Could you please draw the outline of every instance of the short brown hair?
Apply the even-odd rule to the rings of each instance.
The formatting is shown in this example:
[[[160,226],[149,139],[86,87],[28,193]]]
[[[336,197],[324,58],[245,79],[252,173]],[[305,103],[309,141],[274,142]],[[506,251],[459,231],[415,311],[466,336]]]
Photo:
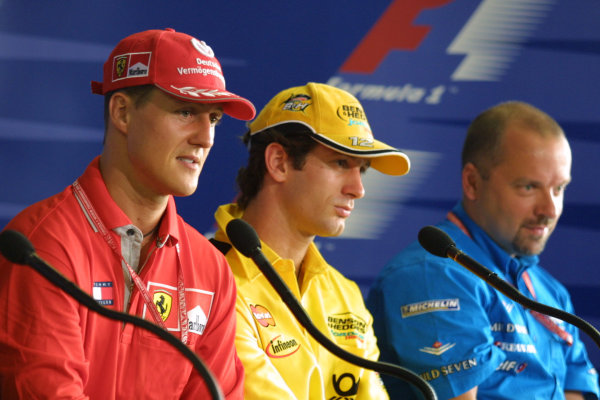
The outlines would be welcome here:
[[[545,112],[527,103],[518,101],[511,101],[501,103],[482,112],[473,120],[468,129],[462,152],[462,168],[468,163],[474,164],[479,170],[484,179],[488,177],[491,169],[500,163],[502,159],[501,145],[503,136],[509,126],[515,124],[537,132],[541,135],[564,136],[563,130],[557,122]]]
[[[311,132],[306,126],[296,123],[287,123],[270,128],[251,136],[249,131],[242,137],[243,141],[249,148],[249,157],[247,166],[239,169],[236,181],[240,191],[237,202],[241,209],[245,209],[251,201],[258,193],[262,187],[266,171],[265,158],[264,156],[265,150],[270,143],[277,143],[281,144],[292,161],[293,167],[300,171],[303,167],[308,153],[317,146],[317,142],[311,138]]]
[[[104,97],[104,117],[105,129],[108,124],[109,113],[109,109],[110,100],[114,94],[118,92],[122,92],[134,99],[134,105],[138,108],[144,104],[149,98],[152,91],[156,86],[148,84],[150,85],[133,86],[120,89],[110,92],[106,93]]]

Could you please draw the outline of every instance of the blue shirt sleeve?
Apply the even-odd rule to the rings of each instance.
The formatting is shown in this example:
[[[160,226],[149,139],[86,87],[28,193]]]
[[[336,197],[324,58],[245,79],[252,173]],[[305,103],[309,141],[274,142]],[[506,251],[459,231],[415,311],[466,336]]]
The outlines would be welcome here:
[[[431,384],[440,398],[454,397],[478,385],[493,373],[506,357],[494,344],[490,322],[486,309],[490,300],[489,288],[476,277],[450,261],[425,254],[411,245],[400,257],[393,260],[386,266],[369,294],[368,303],[375,320],[375,328],[383,360],[401,365],[420,375]],[[383,378],[391,398],[401,398],[407,394],[406,385]]]

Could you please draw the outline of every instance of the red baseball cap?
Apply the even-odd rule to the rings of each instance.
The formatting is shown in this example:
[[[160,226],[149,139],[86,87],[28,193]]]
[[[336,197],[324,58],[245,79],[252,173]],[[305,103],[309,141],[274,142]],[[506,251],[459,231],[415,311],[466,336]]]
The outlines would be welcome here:
[[[103,95],[121,88],[151,84],[171,95],[185,101],[205,103],[222,103],[224,112],[232,117],[243,120],[251,120],[256,114],[255,108],[250,101],[226,90],[224,77],[219,61],[215,58],[213,50],[206,43],[186,34],[168,28],[163,30],[149,30],[133,34],[121,40],[111,53],[103,68],[103,82],[91,81],[92,93]]]

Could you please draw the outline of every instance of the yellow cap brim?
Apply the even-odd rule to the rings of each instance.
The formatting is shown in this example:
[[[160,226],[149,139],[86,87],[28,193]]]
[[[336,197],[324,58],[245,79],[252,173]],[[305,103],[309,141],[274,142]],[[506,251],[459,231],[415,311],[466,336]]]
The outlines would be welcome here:
[[[397,176],[405,175],[410,169],[410,161],[407,155],[401,151],[382,142],[377,140],[372,140],[366,141],[359,138],[353,141],[344,135],[330,135],[326,136],[318,133],[313,133],[311,136],[320,143],[338,152],[355,157],[371,159],[371,167],[385,174]],[[345,143],[350,143],[350,145],[344,144]]]

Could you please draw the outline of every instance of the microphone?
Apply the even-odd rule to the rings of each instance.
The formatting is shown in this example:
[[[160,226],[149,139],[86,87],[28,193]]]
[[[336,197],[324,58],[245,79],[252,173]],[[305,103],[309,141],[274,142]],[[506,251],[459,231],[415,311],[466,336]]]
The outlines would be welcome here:
[[[224,396],[214,376],[199,357],[187,346],[172,334],[153,323],[133,315],[109,309],[101,305],[92,297],[37,255],[32,244],[22,233],[12,230],[6,230],[0,233],[0,252],[9,262],[30,266],[43,276],[54,285],[68,294],[82,305],[103,316],[122,322],[128,322],[147,330],[153,333],[173,346],[189,359],[206,383],[212,399],[223,400]]]
[[[599,348],[600,346],[600,332],[589,323],[577,316],[562,310],[535,301],[525,296],[512,285],[504,280],[496,274],[457,248],[451,237],[442,230],[433,226],[426,226],[421,229],[418,234],[418,240],[422,247],[433,255],[444,258],[449,257],[485,281],[490,285],[511,299],[531,310],[557,318],[579,328],[587,333],[594,341]]]
[[[246,222],[240,219],[233,219],[227,225],[226,232],[233,246],[245,256],[251,258],[265,276],[295,317],[316,341],[333,354],[346,361],[364,368],[394,376],[417,386],[427,400],[437,400],[437,396],[430,384],[412,371],[396,365],[383,362],[369,360],[355,355],[339,347],[326,336],[315,326],[302,306],[262,252],[259,238],[255,230]]]

